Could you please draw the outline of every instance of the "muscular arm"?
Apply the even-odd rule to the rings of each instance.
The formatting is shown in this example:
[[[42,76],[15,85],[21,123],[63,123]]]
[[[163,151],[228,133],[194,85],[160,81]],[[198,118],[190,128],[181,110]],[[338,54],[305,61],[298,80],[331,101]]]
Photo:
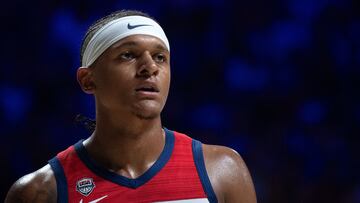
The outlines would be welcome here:
[[[51,166],[47,165],[37,171],[36,171],[21,178],[13,184],[9,191],[5,200],[5,203],[54,203],[57,201],[56,186],[56,182],[52,169],[51,171]]]
[[[235,151],[229,148],[221,146],[209,145],[203,145],[203,150],[206,168],[212,185],[219,202],[238,203],[256,203],[256,196],[254,186],[249,172],[243,160],[239,154]]]

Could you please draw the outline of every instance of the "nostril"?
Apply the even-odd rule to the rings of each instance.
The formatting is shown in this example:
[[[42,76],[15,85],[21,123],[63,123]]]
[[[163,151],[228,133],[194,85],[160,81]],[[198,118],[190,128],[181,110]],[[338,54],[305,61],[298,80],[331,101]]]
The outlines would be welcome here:
[[[138,71],[137,74],[140,76],[151,77],[149,76],[156,75],[158,72],[158,67],[154,64],[145,64],[141,66]]]

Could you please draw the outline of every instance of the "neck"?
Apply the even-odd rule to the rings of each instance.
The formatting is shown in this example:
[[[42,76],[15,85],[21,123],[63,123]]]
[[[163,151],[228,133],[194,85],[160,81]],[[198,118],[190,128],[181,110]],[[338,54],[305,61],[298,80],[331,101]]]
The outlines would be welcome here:
[[[152,119],[146,119],[140,118],[134,115],[130,115],[126,116],[112,113],[97,112],[96,121],[96,129],[89,139],[84,142],[84,144],[91,157],[99,164],[112,171],[124,176],[131,178],[137,177],[144,173],[157,159],[162,152],[165,142],[165,138],[161,123],[160,116]]]

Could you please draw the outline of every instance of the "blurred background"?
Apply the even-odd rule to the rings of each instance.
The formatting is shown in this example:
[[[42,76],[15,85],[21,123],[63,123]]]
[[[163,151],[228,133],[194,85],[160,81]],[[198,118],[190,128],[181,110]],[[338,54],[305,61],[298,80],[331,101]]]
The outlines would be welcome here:
[[[118,9],[137,9],[148,13],[156,18],[165,30],[171,43],[172,84],[167,106],[163,113],[163,123],[167,128],[185,133],[205,143],[226,145],[237,150],[246,162],[253,177],[259,202],[360,202],[360,136],[360,93],[360,0],[254,0],[250,1],[220,0],[199,1],[187,0],[116,0],[102,1],[98,0],[28,1],[14,0],[3,2],[0,8],[2,23],[0,35],[1,42],[0,97],[0,141],[1,179],[0,197],[4,199],[7,191],[13,182],[22,176],[41,167],[58,152],[81,139],[90,136],[88,132],[74,123],[74,118],[79,112],[94,119],[94,104],[92,96],[83,93],[76,82],[75,74],[78,67],[81,42],[88,26],[97,19]]]

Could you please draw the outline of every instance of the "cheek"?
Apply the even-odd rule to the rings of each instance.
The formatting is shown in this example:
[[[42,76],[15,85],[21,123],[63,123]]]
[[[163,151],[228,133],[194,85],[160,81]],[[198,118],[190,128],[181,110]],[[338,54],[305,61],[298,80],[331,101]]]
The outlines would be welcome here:
[[[132,81],[131,78],[133,73],[124,68],[122,70],[121,67],[114,67],[114,68],[110,70],[104,71],[97,76],[96,82],[97,90],[100,92],[108,93],[116,95],[116,92],[119,92],[126,95],[127,89],[131,88]]]
[[[126,83],[129,81],[133,73],[130,72],[131,68],[119,66],[109,66],[100,73],[99,74],[99,81],[104,84],[110,83],[115,84],[123,82]]]
[[[170,85],[171,78],[171,74],[170,71],[164,71],[163,78],[163,84],[162,84],[165,91],[166,89],[166,94],[168,93]]]

